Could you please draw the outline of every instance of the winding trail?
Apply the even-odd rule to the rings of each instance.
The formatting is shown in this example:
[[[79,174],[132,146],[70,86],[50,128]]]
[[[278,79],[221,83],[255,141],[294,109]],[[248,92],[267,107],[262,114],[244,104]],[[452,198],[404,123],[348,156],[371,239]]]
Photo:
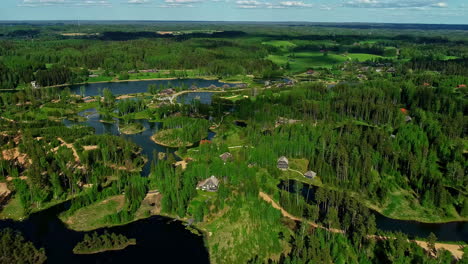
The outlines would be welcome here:
[[[267,194],[263,192],[259,192],[259,196],[264,200],[269,203],[275,208],[281,211],[281,214],[285,217],[290,219],[296,221],[304,222],[316,228],[320,228],[334,233],[339,233],[344,234],[345,232],[344,230],[333,228],[328,228],[313,222],[297,217],[293,215],[288,212],[275,201]],[[442,243],[435,243],[435,249],[439,250],[443,249],[448,251],[457,259],[461,259],[463,255],[463,246],[454,244]],[[429,248],[428,242],[424,241],[416,240],[411,240],[427,251],[430,251],[430,246]],[[395,238],[383,236],[369,235],[366,237],[370,238],[384,240],[389,239],[393,239]]]
[[[80,162],[80,159],[76,150],[72,143],[66,143],[62,138],[58,137],[57,136],[57,140],[59,140],[62,144],[62,146],[65,146],[73,151],[73,156],[74,154],[75,160],[76,162]]]

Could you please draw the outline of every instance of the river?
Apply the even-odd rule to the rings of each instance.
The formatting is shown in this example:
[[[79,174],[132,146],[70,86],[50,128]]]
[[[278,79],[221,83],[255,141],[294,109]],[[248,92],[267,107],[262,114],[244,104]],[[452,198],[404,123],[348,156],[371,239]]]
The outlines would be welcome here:
[[[392,231],[394,232],[399,231],[411,237],[419,237],[423,238],[428,236],[431,232],[435,234],[439,241],[459,241],[468,242],[468,222],[433,223],[424,223],[415,221],[399,220],[386,217],[375,211],[371,210],[375,216],[377,228],[384,231]],[[315,203],[315,192],[320,187],[304,184],[301,191],[302,196],[308,201]],[[292,179],[289,183],[289,189],[283,181],[278,187],[295,194],[294,182]]]

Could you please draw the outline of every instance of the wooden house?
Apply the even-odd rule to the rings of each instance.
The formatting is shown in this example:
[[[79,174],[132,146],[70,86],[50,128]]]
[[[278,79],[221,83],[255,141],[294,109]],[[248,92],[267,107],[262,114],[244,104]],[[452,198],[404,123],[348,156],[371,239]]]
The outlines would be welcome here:
[[[219,185],[219,181],[215,176],[211,176],[211,177],[204,180],[198,183],[196,188],[200,190],[206,191],[215,192],[218,190]]]
[[[289,163],[288,159],[284,156],[282,156],[278,159],[277,164],[278,169],[285,170],[287,170],[289,167]]]

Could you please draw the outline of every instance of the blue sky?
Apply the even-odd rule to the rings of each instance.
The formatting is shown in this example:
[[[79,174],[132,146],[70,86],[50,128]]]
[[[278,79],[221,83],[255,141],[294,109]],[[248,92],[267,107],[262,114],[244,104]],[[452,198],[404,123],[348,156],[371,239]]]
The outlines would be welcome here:
[[[0,20],[178,20],[227,21],[299,21],[322,22],[367,22],[457,24],[468,24],[468,0],[0,0]]]

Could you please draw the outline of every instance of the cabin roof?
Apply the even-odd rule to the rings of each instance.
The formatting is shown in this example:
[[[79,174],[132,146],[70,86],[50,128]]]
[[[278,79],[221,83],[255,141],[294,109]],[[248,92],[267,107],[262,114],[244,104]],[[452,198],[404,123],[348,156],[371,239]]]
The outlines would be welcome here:
[[[198,183],[197,187],[199,187],[207,185],[211,183],[212,184],[216,186],[220,185],[219,184],[219,182],[218,178],[212,175],[212,176]]]
[[[278,162],[284,162],[288,163],[289,162],[287,158],[285,156],[281,156],[278,160]]]

